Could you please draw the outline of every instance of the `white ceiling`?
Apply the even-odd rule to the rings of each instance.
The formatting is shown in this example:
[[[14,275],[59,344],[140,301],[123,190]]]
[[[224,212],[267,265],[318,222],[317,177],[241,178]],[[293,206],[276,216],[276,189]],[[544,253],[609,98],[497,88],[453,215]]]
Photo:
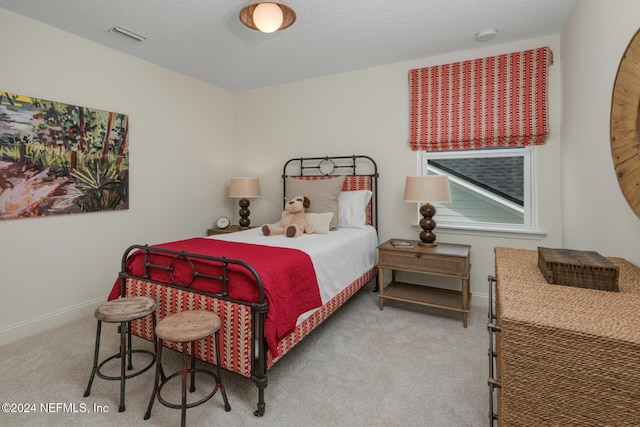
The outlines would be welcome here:
[[[432,56],[452,52],[472,49],[489,44],[499,44],[559,33],[570,14],[576,0],[289,0],[285,2],[297,12],[297,21],[290,28],[271,34],[265,34],[244,27],[237,18],[241,9],[250,0],[0,0],[1,7],[44,23],[234,92]],[[107,30],[116,25],[124,26],[148,37],[147,41],[138,43]],[[497,28],[497,35],[492,41],[479,43],[474,39],[477,32],[489,28]]]

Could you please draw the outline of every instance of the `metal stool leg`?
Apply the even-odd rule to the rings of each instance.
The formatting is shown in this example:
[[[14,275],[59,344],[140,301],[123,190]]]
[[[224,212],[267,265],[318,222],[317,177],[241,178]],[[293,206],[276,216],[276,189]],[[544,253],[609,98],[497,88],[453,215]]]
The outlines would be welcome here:
[[[154,349],[155,355],[156,353],[156,359],[157,357],[159,348],[162,346],[160,341],[157,337],[155,331],[157,323],[156,313],[154,311],[152,314],[152,325]],[[164,381],[166,377],[165,376],[162,366],[160,366],[160,375],[161,381]]]
[[[188,354],[187,349],[188,343],[184,342],[182,350],[183,354],[182,375],[182,392],[181,415],[181,427],[186,427],[186,419],[187,401],[186,397],[187,379],[187,372]]]
[[[101,328],[101,324],[102,322],[98,320],[97,324],[97,328],[95,344],[94,356],[94,360],[92,369],[87,387],[83,397],[88,397],[90,394],[90,392],[95,375],[98,369],[99,348],[100,344]]]
[[[127,346],[128,352],[127,350],[128,358],[128,370],[133,370],[132,361],[132,342],[131,325],[131,321],[127,322]]]
[[[126,370],[125,370],[127,350],[126,341],[128,329],[127,326],[127,322],[122,322],[120,326],[121,337],[120,350],[121,365],[120,388],[120,402],[118,412],[125,412],[125,405],[124,401],[125,395],[125,388]],[[129,354],[129,360],[130,358],[130,352]]]
[[[151,410],[156,397],[158,391],[162,368],[161,363],[162,344],[159,339],[155,338],[156,343],[157,347],[156,356],[156,370],[155,374],[154,385],[152,395],[146,412],[144,416],[144,420],[148,420],[151,414]],[[164,377],[164,374],[161,375]]]
[[[190,344],[191,350],[191,366],[190,364],[191,372],[191,381],[190,392],[194,393],[196,389],[195,384],[195,366],[196,362],[195,351],[195,342],[191,342]]]
[[[221,372],[220,363],[221,365],[220,356],[218,336],[218,332],[214,332],[214,345],[216,356],[216,369],[221,393],[223,397],[225,411],[230,411],[231,409],[230,405],[228,401],[223,381],[221,376]]]

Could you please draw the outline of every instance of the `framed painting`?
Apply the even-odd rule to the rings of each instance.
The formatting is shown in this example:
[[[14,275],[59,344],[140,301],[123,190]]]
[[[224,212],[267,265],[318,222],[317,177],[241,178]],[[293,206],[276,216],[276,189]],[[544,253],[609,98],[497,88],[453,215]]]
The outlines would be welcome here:
[[[129,204],[128,195],[129,166],[128,147],[128,115],[4,92],[0,92],[0,219],[6,219],[128,209]]]

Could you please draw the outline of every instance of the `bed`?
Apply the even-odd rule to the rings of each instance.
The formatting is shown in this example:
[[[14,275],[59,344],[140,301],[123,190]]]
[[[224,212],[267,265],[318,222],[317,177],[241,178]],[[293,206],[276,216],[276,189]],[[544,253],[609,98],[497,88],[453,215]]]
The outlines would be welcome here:
[[[264,415],[266,406],[264,396],[269,369],[360,289],[377,276],[377,227],[378,223],[377,166],[374,160],[366,155],[314,157],[289,159],[283,166],[283,205],[289,198],[302,195],[310,198],[311,205],[307,212],[314,227],[314,233],[292,238],[281,236],[264,236],[259,227],[238,232],[150,245],[133,245],[126,249],[122,258],[122,269],[109,297],[113,299],[122,296],[150,296],[158,301],[158,316],[162,318],[175,312],[192,309],[205,309],[217,313],[223,322],[219,333],[221,367],[251,379],[257,387],[258,397],[256,416]],[[212,336],[195,345],[196,358],[216,365]],[[149,318],[132,322],[132,334],[152,340],[152,326]],[[164,343],[167,347],[179,350],[177,343]]]

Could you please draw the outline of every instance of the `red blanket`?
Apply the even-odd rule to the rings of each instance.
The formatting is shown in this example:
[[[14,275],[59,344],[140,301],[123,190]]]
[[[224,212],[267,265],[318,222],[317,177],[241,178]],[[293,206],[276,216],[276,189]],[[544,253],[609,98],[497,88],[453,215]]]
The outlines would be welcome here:
[[[318,307],[322,304],[314,268],[309,256],[300,250],[201,238],[194,238],[185,240],[155,245],[157,247],[200,254],[243,260],[252,266],[262,279],[268,308],[265,325],[265,334],[268,346],[274,357],[278,341],[295,328],[297,319],[301,314]],[[258,293],[254,278],[241,266],[229,264],[229,297],[250,302],[258,301]],[[140,251],[135,251],[127,260],[127,270],[130,274],[142,277],[144,265],[144,254]],[[220,293],[222,289],[221,283],[198,276],[188,288]],[[192,279],[190,265],[185,262],[175,262],[173,275],[178,283],[189,283]],[[213,275],[220,274],[221,268],[216,263],[198,260],[193,262],[199,272]],[[149,279],[164,283],[172,283],[168,271],[151,269]],[[164,254],[154,254],[149,256],[149,262],[158,265],[165,265],[174,257]],[[108,299],[116,299],[120,294],[120,281],[116,280]]]

